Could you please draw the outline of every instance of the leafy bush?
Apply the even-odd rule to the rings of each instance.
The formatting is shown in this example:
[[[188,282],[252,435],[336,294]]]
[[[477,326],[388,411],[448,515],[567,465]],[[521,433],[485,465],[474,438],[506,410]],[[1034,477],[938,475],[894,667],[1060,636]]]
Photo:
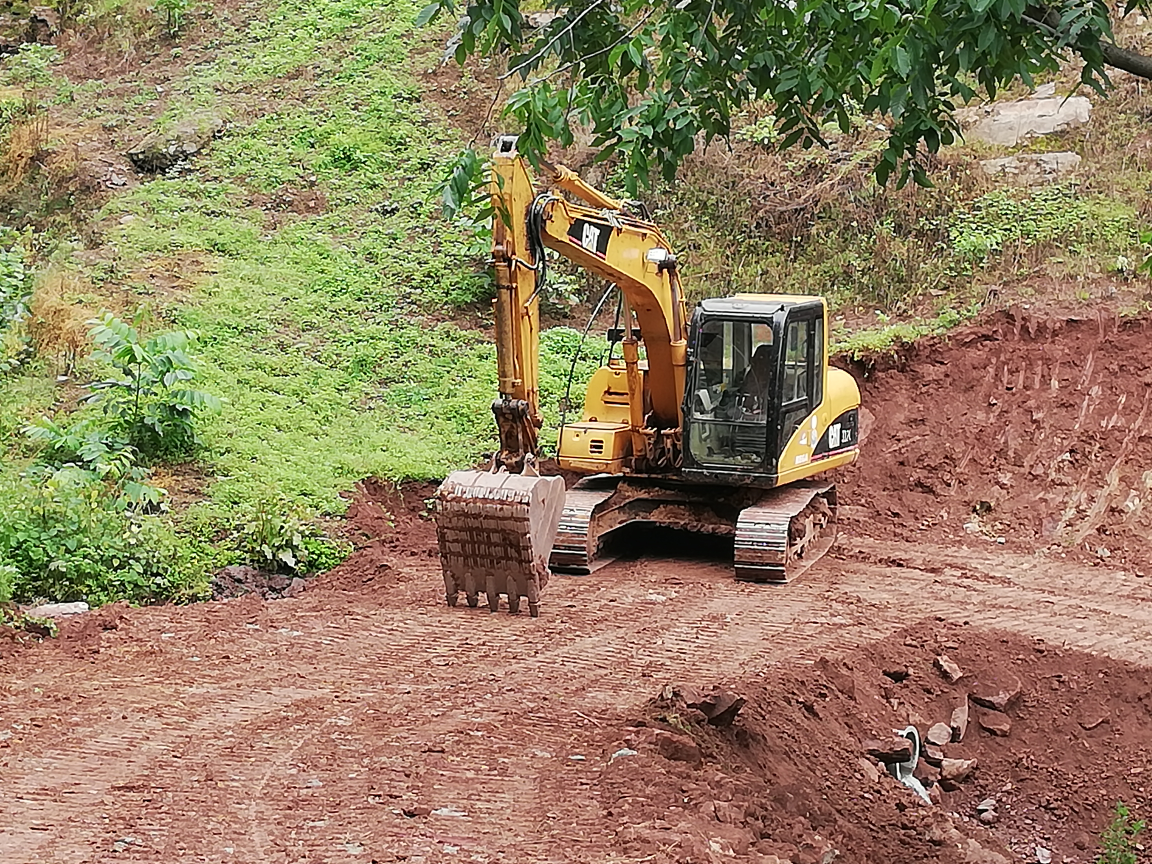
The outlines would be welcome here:
[[[156,0],[156,9],[163,12],[167,29],[170,36],[176,36],[183,27],[184,20],[192,5],[191,0]]]
[[[8,249],[0,248],[0,374],[11,371],[19,365],[27,355],[27,339],[20,326],[27,319],[32,291],[31,276],[25,264],[23,251],[17,247]]]
[[[109,314],[92,323],[91,336],[98,347],[92,358],[110,363],[114,375],[89,385],[92,394],[87,401],[103,409],[99,415],[73,417],[62,423],[44,416],[25,427],[25,435],[43,445],[39,463],[16,478],[6,477],[0,492],[0,560],[15,569],[11,592],[18,598],[85,599],[94,605],[122,598],[134,602],[184,598],[196,594],[205,574],[192,544],[177,537],[173,525],[162,516],[164,491],[150,484],[150,470],[140,462],[143,457],[153,460],[187,452],[195,442],[194,420],[199,412],[219,409],[219,399],[189,386],[197,371],[188,352],[196,339],[190,331],[162,332],[144,341],[135,328]]]
[[[236,547],[246,562],[260,568],[276,572],[300,573],[323,572],[339,564],[350,551],[325,537],[300,507],[282,497],[276,500],[266,499],[260,502],[250,516],[238,518],[233,524],[233,536]]]
[[[100,405],[109,424],[102,430],[110,446],[132,446],[145,458],[172,458],[187,454],[196,442],[194,422],[196,413],[220,411],[221,403],[216,396],[189,386],[196,374],[196,366],[189,354],[196,341],[196,335],[189,331],[174,331],[157,334],[144,342],[136,328],[107,312],[103,317],[92,322],[91,336],[99,348],[92,357],[112,364],[116,375],[87,385],[92,392],[86,401]]]
[[[11,602],[14,593],[16,582],[19,576],[19,570],[13,565],[4,563],[0,563],[0,604]]]
[[[1122,803],[1117,803],[1113,821],[1103,832],[1101,838],[1102,853],[1097,859],[1097,864],[1136,864],[1142,856],[1138,856],[1138,851],[1141,847],[1137,843],[1137,838],[1145,829],[1145,820],[1133,820],[1128,808]]]
[[[69,466],[59,469],[35,468],[18,477],[5,477],[0,492],[0,559],[13,570],[11,594],[17,599],[85,600],[94,605],[121,599],[136,602],[180,598],[191,592],[196,579],[186,555],[179,549],[171,524],[158,515],[148,514],[119,491],[115,482],[103,480],[79,467]]]
[[[54,46],[35,43],[26,43],[21,45],[17,53],[3,64],[3,73],[0,78],[7,83],[17,85],[43,85],[51,82],[52,76],[51,65],[59,59],[59,52]]]

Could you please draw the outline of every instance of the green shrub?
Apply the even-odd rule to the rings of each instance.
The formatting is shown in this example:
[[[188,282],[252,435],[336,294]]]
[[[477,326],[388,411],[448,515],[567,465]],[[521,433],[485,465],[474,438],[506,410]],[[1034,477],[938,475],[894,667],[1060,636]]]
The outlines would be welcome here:
[[[20,325],[27,319],[32,291],[31,274],[25,264],[23,249],[15,247],[8,249],[0,248],[0,374],[11,371],[17,367],[27,355],[27,337]]]
[[[1101,835],[1102,854],[1097,857],[1097,864],[1136,864],[1142,858],[1137,854],[1141,847],[1137,843],[1137,838],[1144,830],[1145,824],[1144,820],[1135,821],[1127,807],[1121,802],[1116,805],[1114,819]]]
[[[196,413],[220,411],[221,403],[216,396],[189,386],[198,369],[189,353],[197,340],[192,331],[174,331],[157,334],[144,341],[136,328],[107,313],[92,323],[90,335],[98,347],[92,358],[110,363],[115,371],[114,376],[87,385],[92,392],[86,401],[101,406],[108,425],[103,430],[109,447],[132,446],[147,459],[180,457],[188,454],[196,442],[194,423]]]
[[[303,573],[322,572],[333,568],[345,558],[350,550],[326,537],[308,517],[302,508],[281,496],[277,499],[265,499],[258,504],[249,516],[239,517],[233,522],[233,541],[242,558],[251,565],[274,572]]]
[[[192,5],[191,0],[156,0],[156,9],[164,14],[165,22],[169,35],[175,37],[183,27],[184,20]]]
[[[92,472],[71,465],[60,469],[34,468],[17,477],[5,477],[0,485],[0,559],[14,571],[11,593],[15,599],[28,600],[43,598],[60,601],[85,600],[94,605],[119,600],[142,602],[183,598],[193,591],[196,575],[186,552],[182,550],[169,521],[132,503],[123,493],[120,483],[101,479]]]
[[[16,85],[41,85],[50,83],[52,79],[52,65],[61,57],[55,46],[35,43],[22,44],[16,54],[8,58],[0,67],[0,81]]]
[[[19,575],[18,569],[13,565],[4,563],[0,563],[0,604],[11,602],[15,590],[15,586]]]

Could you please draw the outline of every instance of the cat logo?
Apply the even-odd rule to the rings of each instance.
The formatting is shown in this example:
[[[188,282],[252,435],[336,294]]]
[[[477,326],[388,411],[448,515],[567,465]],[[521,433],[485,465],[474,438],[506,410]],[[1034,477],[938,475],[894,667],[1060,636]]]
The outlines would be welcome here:
[[[584,251],[605,259],[612,234],[612,227],[607,224],[593,222],[583,218],[579,218],[574,220],[568,228],[567,235],[573,244],[579,245]]]
[[[586,250],[593,252],[599,252],[599,243],[601,228],[593,224],[585,222],[582,229],[581,244]]]

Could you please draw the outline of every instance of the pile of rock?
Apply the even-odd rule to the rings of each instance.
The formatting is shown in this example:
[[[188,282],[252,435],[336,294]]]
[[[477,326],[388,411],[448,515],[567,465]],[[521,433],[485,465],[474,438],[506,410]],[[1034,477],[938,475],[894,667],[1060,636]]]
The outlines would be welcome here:
[[[1018,703],[1022,690],[1022,683],[1016,676],[987,673],[971,680],[946,721],[935,722],[922,736],[922,747],[917,755],[914,743],[907,737],[864,741],[863,748],[868,757],[882,764],[891,775],[899,777],[898,765],[908,766],[914,759],[913,774],[933,801],[939,801],[941,792],[955,792],[977,772],[976,758],[952,758],[945,749],[963,742],[973,720],[984,732],[997,737],[1008,737],[1011,733],[1012,724],[1008,712]],[[956,662],[944,654],[937,656],[935,665],[943,679],[953,686],[969,678]],[[996,822],[995,802],[990,799],[978,807],[978,816],[986,823]]]

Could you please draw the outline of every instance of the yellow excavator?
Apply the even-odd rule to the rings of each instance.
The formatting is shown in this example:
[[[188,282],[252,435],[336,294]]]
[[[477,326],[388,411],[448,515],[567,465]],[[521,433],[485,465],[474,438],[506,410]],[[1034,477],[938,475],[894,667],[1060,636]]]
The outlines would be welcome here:
[[[859,443],[860,390],[849,372],[828,366],[826,301],[820,296],[749,294],[703,300],[689,314],[672,246],[638,203],[618,200],[592,187],[564,166],[545,164],[551,189],[537,194],[529,165],[516,151],[516,137],[498,138],[492,162],[494,300],[499,396],[492,405],[501,444],[490,471],[454,471],[439,488],[436,500],[438,541],[448,604],[456,606],[460,592],[476,607],[481,591],[494,612],[503,593],[513,613],[525,597],[533,617],[551,571],[591,573],[606,537],[627,524],[639,522],[734,538],[736,579],[783,583],[796,577],[827,551],[835,537],[836,497],[834,484],[813,477],[856,461]],[[562,478],[539,476],[536,458],[539,428],[539,297],[546,275],[548,248],[617,286],[621,325],[608,333],[622,351],[591,375],[580,420],[560,426],[557,461],[562,469],[587,475],[566,492]]]

